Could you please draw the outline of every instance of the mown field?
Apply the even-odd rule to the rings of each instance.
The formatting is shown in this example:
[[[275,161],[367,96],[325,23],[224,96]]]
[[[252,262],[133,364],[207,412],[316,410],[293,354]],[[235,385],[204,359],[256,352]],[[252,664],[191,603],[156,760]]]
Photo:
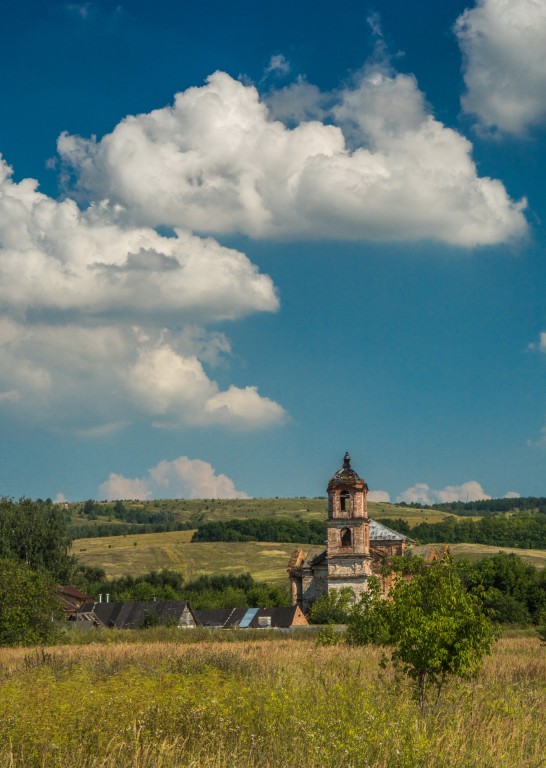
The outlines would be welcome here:
[[[181,572],[186,580],[195,578],[203,574],[250,573],[257,581],[281,582],[287,580],[287,564],[291,554],[300,545],[291,543],[249,542],[208,542],[190,543],[193,531],[176,531],[164,533],[82,539],[74,542],[72,550],[77,559],[86,565],[103,567],[108,578],[115,578],[125,575],[139,576],[154,570],[169,568]],[[546,564],[546,550],[529,550],[472,544],[454,544],[449,547],[455,558],[478,559],[499,552],[513,552],[535,566],[543,568]],[[321,548],[302,544],[304,551],[319,552]],[[415,547],[416,554],[426,554],[431,548],[427,547]]]
[[[298,545],[290,543],[250,542],[218,542],[190,543],[193,531],[176,531],[164,533],[82,539],[74,542],[72,550],[78,560],[86,565],[103,567],[108,578],[116,578],[125,575],[142,575],[151,571],[166,568],[178,571],[184,575],[185,580],[192,580],[203,574],[237,574],[248,572],[257,580],[271,582],[287,580],[287,565],[291,554]]]
[[[256,635],[212,633],[196,644],[192,631],[163,630],[163,641],[156,630],[154,642],[123,643],[59,646],[37,652],[23,649],[0,649],[0,768],[215,768],[523,768],[545,768],[546,653],[537,638],[517,637],[500,639],[476,680],[450,682],[438,709],[421,715],[410,694],[407,681],[380,667],[380,648],[319,647],[308,637],[278,635],[278,640],[256,639]]]

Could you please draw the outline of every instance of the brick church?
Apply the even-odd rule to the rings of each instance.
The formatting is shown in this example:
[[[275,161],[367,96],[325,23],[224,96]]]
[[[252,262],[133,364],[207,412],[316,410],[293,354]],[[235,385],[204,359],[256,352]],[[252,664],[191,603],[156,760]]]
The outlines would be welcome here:
[[[384,574],[384,567],[390,556],[403,554],[407,548],[408,538],[368,518],[367,505],[368,485],[352,468],[350,457],[346,452],[342,467],[331,478],[327,487],[328,499],[327,548],[316,556],[307,555],[300,549],[293,554],[288,569],[290,580],[292,605],[298,605],[306,614],[314,601],[325,593],[349,587],[357,600],[367,589],[368,579],[373,575],[379,579],[382,594],[386,595],[392,585],[392,576]]]

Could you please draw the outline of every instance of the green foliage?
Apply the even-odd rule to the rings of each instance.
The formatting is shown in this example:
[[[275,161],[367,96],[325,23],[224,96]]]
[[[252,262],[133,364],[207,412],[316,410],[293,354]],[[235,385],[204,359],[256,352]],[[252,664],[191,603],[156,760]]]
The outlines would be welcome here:
[[[512,515],[498,514],[486,516],[479,520],[461,520],[453,516],[446,517],[443,521],[436,523],[430,523],[422,522],[412,528],[410,532],[411,537],[422,544],[438,542],[451,543],[475,543],[489,545],[523,548],[546,549],[546,513],[520,512]],[[390,526],[396,530],[397,521],[391,521]]]
[[[500,513],[511,512],[515,510],[524,511],[537,511],[543,514],[546,513],[546,497],[520,497],[518,498],[486,499],[467,502],[458,501],[435,504],[433,508],[440,510],[453,512],[461,516],[467,515],[471,516]],[[408,504],[407,506],[415,506],[422,508],[423,504]]]
[[[376,518],[376,522],[384,525],[390,529],[402,534],[413,538],[412,530],[407,520],[400,518]]]
[[[309,622],[313,624],[343,624],[347,623],[353,609],[354,601],[354,592],[349,588],[342,588],[342,589],[328,592],[315,601],[311,607],[309,615]]]
[[[484,655],[490,652],[493,640],[493,630],[481,607],[479,600],[466,590],[457,573],[450,567],[441,564],[427,569],[410,580],[399,580],[392,592],[392,599],[388,604],[386,615],[393,646],[392,661],[412,678],[416,695],[423,711],[429,684],[436,686],[438,701],[444,682],[449,676],[470,677],[478,671]]]
[[[536,622],[541,611],[546,610],[546,571],[527,564],[514,554],[499,553],[491,557],[472,563],[465,561],[458,561],[455,566],[463,581],[471,591],[480,598],[489,617],[496,622],[521,624],[525,625],[532,621]]]
[[[154,571],[139,577],[125,576],[118,579],[105,579],[102,569],[82,569],[78,571],[79,578],[75,579],[77,586],[89,595],[110,594],[111,602],[125,602],[137,600],[187,600],[194,609],[209,609],[231,607],[257,607],[264,608],[290,605],[290,600],[288,587],[255,581],[249,573],[237,575],[233,574],[208,576],[204,575],[195,580],[185,583],[180,573],[169,569]]]
[[[53,621],[54,615],[59,612],[55,594],[55,584],[48,574],[31,570],[27,565],[13,560],[0,559],[0,646],[31,645],[52,642],[57,634],[57,628]]]
[[[383,645],[388,644],[391,638],[388,617],[389,602],[381,599],[379,581],[375,578],[371,578],[368,583],[368,591],[363,594],[358,602],[353,606],[348,619],[346,637],[348,643],[354,645]]]
[[[281,517],[268,519],[260,518],[240,519],[203,523],[194,534],[192,541],[198,542],[211,541],[251,541],[284,542],[316,544],[320,545],[324,543],[327,537],[326,520],[293,520]]]
[[[327,624],[320,629],[317,638],[317,645],[322,646],[327,646],[338,645],[344,640],[344,636],[341,632],[337,631],[333,624]]]
[[[22,498],[17,502],[5,497],[0,500],[0,557],[19,560],[29,565],[32,569],[48,571],[58,582],[68,579],[73,566],[73,560],[68,554],[70,542],[67,531],[64,513],[48,499],[45,501]]]

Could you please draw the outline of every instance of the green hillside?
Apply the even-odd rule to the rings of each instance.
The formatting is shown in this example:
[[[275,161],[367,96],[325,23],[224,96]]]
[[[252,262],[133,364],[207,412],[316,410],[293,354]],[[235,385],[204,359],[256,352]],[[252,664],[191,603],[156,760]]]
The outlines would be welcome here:
[[[108,535],[108,528],[116,528],[132,535],[139,532],[138,526],[142,526],[141,533],[163,530],[173,530],[179,527],[197,528],[201,523],[250,518],[273,518],[277,517],[308,521],[326,519],[327,503],[326,498],[274,498],[270,499],[151,500],[147,501],[100,502],[90,500],[86,502],[68,504],[65,511],[74,538],[92,535]],[[444,519],[450,513],[433,509],[401,506],[384,503],[370,502],[368,507],[371,518],[394,519],[403,518],[412,526],[424,522],[434,523]],[[131,530],[126,529],[130,524]]]

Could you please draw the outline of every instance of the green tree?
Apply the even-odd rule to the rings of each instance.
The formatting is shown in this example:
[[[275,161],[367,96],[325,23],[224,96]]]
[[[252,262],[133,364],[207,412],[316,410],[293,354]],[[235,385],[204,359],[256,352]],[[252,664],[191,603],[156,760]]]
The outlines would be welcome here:
[[[413,679],[416,697],[423,712],[429,685],[436,686],[436,704],[446,680],[449,676],[471,677],[479,670],[484,655],[490,652],[494,637],[492,626],[482,610],[479,599],[467,591],[453,568],[441,564],[433,567],[428,567],[408,581],[400,580],[394,588],[386,615],[393,645],[392,661]]]
[[[388,618],[389,603],[381,599],[379,582],[377,578],[373,577],[368,580],[368,590],[361,597],[351,610],[347,623],[348,625],[346,635],[347,642],[353,645],[361,645],[374,644],[381,645],[388,644],[390,640],[390,632]]]
[[[346,587],[339,590],[335,590],[328,592],[315,601],[310,609],[309,618],[310,622],[314,624],[344,624],[348,621],[352,611],[355,597],[352,589]]]
[[[50,501],[35,501],[22,497],[17,503],[7,497],[0,499],[0,557],[20,560],[36,570],[46,569],[54,578],[61,582],[69,578],[73,565],[73,560],[68,553],[70,543],[64,515],[61,509]]]
[[[54,641],[58,631],[53,619],[60,609],[55,594],[55,585],[49,574],[33,571],[26,564],[8,559],[0,559],[0,646],[30,645]]]

